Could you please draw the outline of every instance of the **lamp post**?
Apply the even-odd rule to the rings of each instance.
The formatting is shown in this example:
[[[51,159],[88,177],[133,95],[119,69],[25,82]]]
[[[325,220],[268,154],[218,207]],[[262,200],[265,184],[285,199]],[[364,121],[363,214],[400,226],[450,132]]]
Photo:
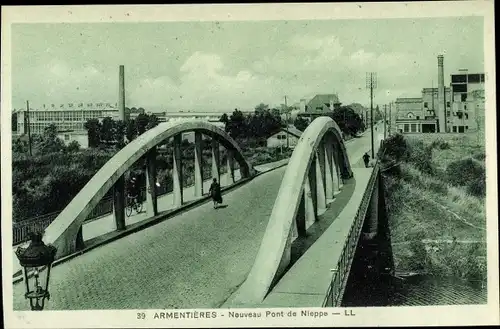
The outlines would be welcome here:
[[[24,275],[24,279],[26,287],[25,298],[30,300],[31,311],[41,311],[44,307],[45,299],[50,300],[49,285],[50,271],[57,251],[56,247],[44,244],[41,233],[32,233],[30,245],[26,248],[19,247],[15,252],[20,264],[23,268]]]

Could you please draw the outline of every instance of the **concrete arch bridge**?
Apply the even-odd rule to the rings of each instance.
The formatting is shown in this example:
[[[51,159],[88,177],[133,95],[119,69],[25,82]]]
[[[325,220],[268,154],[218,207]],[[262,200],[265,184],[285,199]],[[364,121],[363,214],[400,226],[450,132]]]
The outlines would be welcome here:
[[[371,168],[359,167],[360,158],[369,148],[369,139],[365,136],[344,143],[338,125],[329,117],[321,117],[314,120],[303,133],[287,165],[273,169],[268,165],[254,167],[245,159],[239,145],[222,130],[208,123],[195,121],[164,123],[148,131],[126,146],[104,165],[45,231],[44,241],[58,247],[57,263],[52,272],[53,293],[48,309],[178,308],[273,306],[327,306],[340,305],[352,266],[360,247],[388,254],[385,221],[378,220],[385,216],[378,164]],[[154,226],[141,230],[127,225],[124,213],[125,202],[124,175],[137,160],[146,158],[148,186],[153,186],[156,181],[155,159],[160,145],[167,139],[173,139],[173,191],[171,195],[174,212],[163,213],[158,210],[158,197],[152,188],[146,203],[149,220]],[[89,213],[108,191],[112,191],[113,202],[114,238],[97,248],[85,244],[82,237],[82,227]],[[211,138],[212,176],[221,180],[220,145],[227,151],[227,191],[224,197],[228,208],[216,209],[205,203],[204,187],[202,138],[204,134]],[[181,135],[189,132],[194,133],[194,184],[191,188],[194,197],[187,202],[182,184],[184,174]],[[389,256],[370,259],[371,268],[390,271],[393,259]],[[14,284],[14,309],[23,309],[22,284]],[[235,164],[239,167],[240,180],[236,183]],[[115,280],[118,272],[122,282]]]

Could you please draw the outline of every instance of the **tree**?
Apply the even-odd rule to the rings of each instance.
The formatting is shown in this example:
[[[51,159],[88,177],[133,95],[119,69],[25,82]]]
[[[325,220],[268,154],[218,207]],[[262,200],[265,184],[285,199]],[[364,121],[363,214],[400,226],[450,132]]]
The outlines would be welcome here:
[[[80,145],[78,141],[74,140],[73,139],[66,147],[66,151],[70,153],[78,152],[80,148]]]
[[[347,106],[342,106],[331,114],[329,115],[338,125],[344,134],[348,134],[354,136],[360,131],[364,129],[364,125],[361,116],[354,111],[351,107]]]
[[[116,120],[118,121],[114,121],[113,138],[113,140],[117,142],[118,143],[123,143],[125,137],[126,129],[127,128],[125,122],[121,120]]]
[[[18,117],[16,112],[14,112],[13,114],[12,112],[11,123],[11,130],[13,131],[17,131],[17,129]]]
[[[133,140],[137,136],[137,132],[135,120],[133,119],[131,119],[127,121],[125,129],[125,135],[127,139],[129,142]]]
[[[137,116],[137,117],[135,121],[137,134],[140,135],[144,133],[149,122],[149,117],[147,114],[141,113]]]
[[[45,128],[41,140],[37,146],[38,150],[41,154],[45,154],[50,153],[59,152],[65,149],[64,142],[56,135],[58,134],[57,127],[54,123]]]
[[[13,141],[12,146],[12,152],[15,153],[23,153],[27,152],[28,148],[28,146],[26,142],[20,138],[17,138]]]
[[[228,121],[229,123],[229,118],[226,113],[224,113],[219,120],[219,121],[223,123],[227,126]]]
[[[115,141],[115,124],[112,118],[110,117],[105,117],[102,122],[101,127],[101,133],[100,138],[101,142],[105,142],[109,143]]]
[[[263,104],[265,103],[261,103],[255,107],[255,112],[256,114],[260,114],[261,113],[269,110],[269,105]]]
[[[229,119],[226,125],[226,131],[229,133],[231,137],[235,138],[246,135],[246,129],[245,118],[242,112],[237,109],[235,109]]]
[[[152,114],[149,117],[148,123],[146,129],[148,130],[155,127],[159,124],[159,121],[156,115]]]
[[[259,138],[266,137],[270,134],[278,130],[282,127],[282,123],[280,115],[273,115],[270,111],[266,111],[258,114],[257,113],[248,117],[247,124],[247,132],[246,137],[255,137]]]
[[[98,147],[101,141],[101,123],[96,119],[90,119],[84,124],[84,128],[87,130],[88,136],[88,143],[89,147],[94,147],[92,148]]]
[[[299,130],[301,131],[305,131],[305,130],[309,124],[309,123],[307,120],[300,116],[297,116],[297,117],[294,122],[294,126]]]

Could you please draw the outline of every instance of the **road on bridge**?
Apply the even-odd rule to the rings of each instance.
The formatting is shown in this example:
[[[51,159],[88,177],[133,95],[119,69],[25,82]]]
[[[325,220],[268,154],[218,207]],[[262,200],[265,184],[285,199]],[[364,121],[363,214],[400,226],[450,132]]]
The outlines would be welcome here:
[[[51,298],[45,308],[51,310],[114,309],[187,308],[217,308],[232,294],[245,279],[252,265],[259,247],[285,171],[285,166],[257,177],[250,182],[224,195],[225,208],[213,209],[212,203],[206,203],[156,225],[97,248],[53,268],[51,275]],[[351,163],[355,164],[370,147],[370,133],[345,144]],[[14,284],[14,310],[27,310],[29,303],[24,298],[24,284]]]

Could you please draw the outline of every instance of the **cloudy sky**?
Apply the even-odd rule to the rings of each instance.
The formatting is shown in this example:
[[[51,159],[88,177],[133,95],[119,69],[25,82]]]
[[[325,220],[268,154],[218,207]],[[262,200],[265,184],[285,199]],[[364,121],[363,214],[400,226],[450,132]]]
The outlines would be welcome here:
[[[260,102],[272,105],[283,103],[283,97],[287,94],[290,104],[319,93],[337,93],[344,104],[354,102],[369,104],[369,94],[365,87],[366,71],[378,72],[378,88],[375,92],[375,103],[385,104],[399,97],[418,96],[422,87],[430,87],[437,79],[437,54],[445,54],[445,83],[449,84],[449,74],[463,67],[473,71],[484,71],[483,34],[483,21],[481,17],[457,18],[301,21],[123,23],[61,24],[20,24],[12,26],[12,91],[14,108],[23,107],[27,99],[35,107],[45,103],[92,102],[118,102],[118,65],[126,65],[126,106],[141,106],[149,110],[212,110],[251,109]]]

